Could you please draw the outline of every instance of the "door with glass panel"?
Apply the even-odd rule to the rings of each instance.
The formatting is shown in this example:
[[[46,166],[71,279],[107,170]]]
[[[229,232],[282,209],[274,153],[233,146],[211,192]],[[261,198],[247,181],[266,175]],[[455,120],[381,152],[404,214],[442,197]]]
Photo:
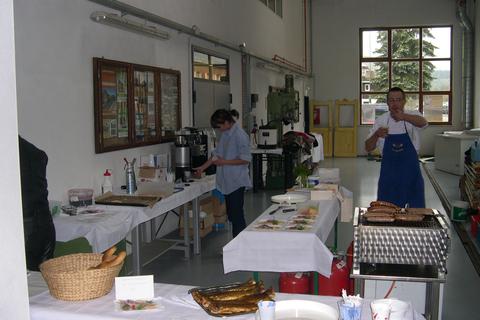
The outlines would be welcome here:
[[[333,152],[335,157],[357,157],[357,134],[358,104],[358,100],[335,100],[335,114],[336,112],[334,135],[334,150]]]

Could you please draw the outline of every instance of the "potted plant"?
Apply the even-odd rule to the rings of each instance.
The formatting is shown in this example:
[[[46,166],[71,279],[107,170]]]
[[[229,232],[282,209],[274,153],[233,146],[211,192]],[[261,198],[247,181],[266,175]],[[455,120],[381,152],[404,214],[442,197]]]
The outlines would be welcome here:
[[[294,173],[297,180],[300,184],[300,187],[304,188],[308,187],[308,176],[311,175],[311,170],[308,165],[301,163],[294,168]]]

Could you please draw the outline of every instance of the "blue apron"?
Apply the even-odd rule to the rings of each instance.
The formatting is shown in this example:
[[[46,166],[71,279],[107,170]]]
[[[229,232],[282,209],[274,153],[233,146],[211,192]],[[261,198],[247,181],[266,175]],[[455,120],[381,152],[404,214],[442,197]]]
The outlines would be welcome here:
[[[409,136],[405,126],[406,133],[400,134],[388,134],[385,139],[382,158],[380,176],[378,186],[377,199],[383,201],[388,201],[404,208],[406,204],[413,208],[425,208],[424,183],[419,164],[417,153]]]

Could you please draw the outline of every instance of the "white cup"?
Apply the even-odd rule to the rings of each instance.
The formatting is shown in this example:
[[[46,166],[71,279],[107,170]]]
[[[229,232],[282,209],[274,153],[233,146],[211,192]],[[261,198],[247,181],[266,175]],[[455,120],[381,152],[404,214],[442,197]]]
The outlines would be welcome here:
[[[382,301],[374,301],[369,305],[371,306],[372,320],[388,320],[390,319],[391,307],[390,303]]]
[[[275,320],[275,302],[273,301],[262,301],[258,302],[258,308],[259,312],[260,320]]]

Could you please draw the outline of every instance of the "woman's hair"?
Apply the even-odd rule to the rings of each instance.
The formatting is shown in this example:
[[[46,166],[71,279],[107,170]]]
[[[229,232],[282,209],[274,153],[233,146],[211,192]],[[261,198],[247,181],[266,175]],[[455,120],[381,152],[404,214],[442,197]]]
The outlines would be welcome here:
[[[211,126],[214,128],[218,128],[220,124],[222,124],[226,122],[235,123],[235,119],[233,118],[232,113],[233,110],[231,111],[224,109],[217,109],[212,115],[210,119]],[[238,113],[235,109],[234,111],[238,114]]]
[[[239,119],[239,115],[240,116],[238,111],[236,109],[232,109],[231,108],[230,113],[234,119]]]

